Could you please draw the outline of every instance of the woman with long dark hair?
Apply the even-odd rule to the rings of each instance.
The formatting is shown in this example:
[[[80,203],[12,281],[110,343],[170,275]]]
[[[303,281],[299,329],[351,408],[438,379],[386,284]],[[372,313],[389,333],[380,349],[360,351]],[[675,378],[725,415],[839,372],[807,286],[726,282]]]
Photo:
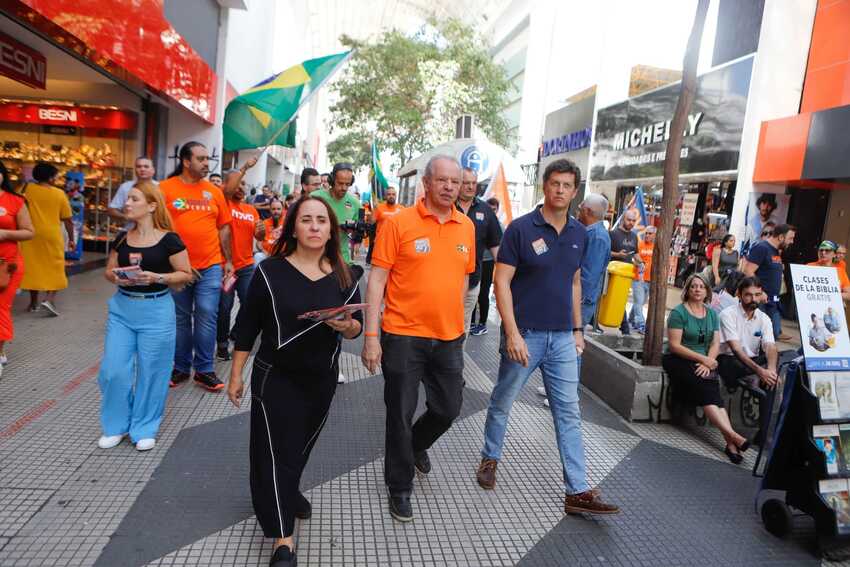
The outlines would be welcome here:
[[[9,273],[8,282],[0,290],[0,374],[7,361],[4,344],[14,338],[14,331],[11,309],[15,294],[23,277],[23,260],[19,252],[18,242],[33,239],[34,232],[29,213],[24,198],[13,191],[7,168],[0,161],[0,270]]]
[[[295,517],[305,519],[311,516],[311,505],[299,491],[300,478],[311,451],[325,422],[337,384],[338,362],[342,339],[353,339],[361,333],[363,316],[359,313],[321,322],[299,319],[305,312],[361,302],[357,283],[363,269],[346,265],[340,253],[338,221],[330,207],[323,200],[306,196],[296,202],[287,214],[282,233],[269,258],[259,263],[250,285],[247,302],[241,306],[234,331],[235,347],[228,390],[229,399],[238,407],[244,390],[242,371],[257,336],[261,334],[260,346],[254,361],[251,382],[252,399],[250,453],[252,498],[256,515],[266,537],[275,538],[275,550],[271,562],[274,567],[295,566],[296,562],[292,538]]]
[[[734,234],[728,233],[722,239],[720,246],[715,246],[712,252],[711,263],[711,268],[712,280],[709,282],[714,289],[722,287],[729,273],[737,270],[740,262],[739,253],[735,248],[736,240]]]
[[[175,347],[176,319],[174,303],[168,287],[179,287],[191,282],[192,274],[185,245],[174,231],[162,194],[151,181],[140,181],[129,191],[123,212],[134,225],[129,231],[119,233],[111,247],[105,274],[107,280],[119,287],[109,301],[104,353],[98,379],[102,396],[101,413],[102,435],[97,445],[103,449],[115,448],[127,433],[140,452],[153,449],[164,410]]]

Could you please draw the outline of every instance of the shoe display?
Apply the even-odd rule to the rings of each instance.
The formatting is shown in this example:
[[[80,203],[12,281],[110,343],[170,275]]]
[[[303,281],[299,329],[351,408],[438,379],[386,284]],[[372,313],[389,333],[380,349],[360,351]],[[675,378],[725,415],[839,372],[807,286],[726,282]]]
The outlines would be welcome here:
[[[58,317],[60,314],[54,305],[49,301],[43,301],[40,306],[45,309],[51,316]]]
[[[217,392],[223,390],[225,386],[223,382],[217,378],[215,372],[198,372],[196,371],[194,375],[194,380],[196,384],[205,389],[212,392]]]
[[[423,474],[428,474],[431,470],[431,463],[427,451],[423,451],[419,452],[414,452],[414,463],[416,470]]]
[[[476,478],[479,485],[483,488],[489,490],[494,489],[496,482],[496,473],[498,462],[497,460],[493,459],[482,458],[476,474]]]
[[[620,512],[619,507],[601,501],[599,490],[589,490],[578,494],[570,495],[565,495],[564,508],[564,512],[568,514],[576,513],[599,514],[616,514]]]
[[[270,560],[269,567],[297,567],[297,559],[296,555],[288,546],[282,545],[275,550]]]
[[[230,353],[228,345],[218,345],[216,354],[217,358],[224,361],[228,361],[232,359],[231,353]]]
[[[306,520],[311,518],[312,514],[312,507],[310,501],[302,494],[304,493],[298,492],[298,499],[295,508],[295,517],[299,519]]]
[[[98,447],[102,449],[107,449],[112,448],[120,444],[126,434],[121,435],[105,436],[101,436],[98,442]]]
[[[156,440],[152,438],[146,438],[139,440],[136,444],[136,449],[139,451],[146,451],[150,450],[154,448],[156,444]]]
[[[396,494],[389,493],[389,507],[391,516],[395,519],[401,522],[409,522],[413,520],[413,514],[412,505],[410,501],[410,494],[402,493]]]
[[[178,386],[185,382],[190,378],[190,373],[181,371],[174,369],[171,376],[170,381],[170,387],[173,388]]]

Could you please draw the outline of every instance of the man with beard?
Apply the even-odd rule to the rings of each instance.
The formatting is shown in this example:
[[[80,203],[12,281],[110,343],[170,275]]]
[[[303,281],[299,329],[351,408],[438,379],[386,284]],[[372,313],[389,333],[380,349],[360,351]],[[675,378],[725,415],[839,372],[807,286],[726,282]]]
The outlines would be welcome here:
[[[312,196],[324,200],[334,212],[340,225],[357,220],[359,216],[360,202],[355,196],[348,192],[354,181],[353,165],[346,163],[336,163],[333,168],[329,179],[331,186],[330,190],[320,189],[313,192]],[[351,263],[351,238],[347,231],[340,229],[340,246],[343,259],[347,263]]]
[[[258,211],[251,205],[244,203],[246,186],[243,178],[245,171],[256,163],[255,159],[245,164],[241,170],[231,170],[225,173],[225,190],[224,194],[232,216],[231,227],[231,254],[235,281],[225,281],[220,296],[217,323],[217,358],[224,360],[230,360],[229,344],[231,336],[231,313],[234,302],[234,294],[238,294],[241,306],[246,303],[248,288],[254,272],[254,239],[262,241],[265,234],[265,228]]]
[[[773,336],[778,340],[790,340],[791,337],[782,335],[780,303],[780,295],[784,272],[784,268],[781,253],[793,244],[796,230],[792,225],[781,224],[774,227],[771,236],[758,242],[750,248],[748,255],[744,258],[742,269],[745,276],[757,276],[761,282],[766,296],[766,301],[760,307],[772,320]]]
[[[401,211],[404,207],[397,203],[397,189],[390,185],[385,192],[385,202],[380,203],[376,206],[372,217],[375,227],[372,237],[370,239],[369,248],[366,259],[367,263],[371,263],[371,258],[378,232],[383,221]]]
[[[216,323],[222,282],[227,280],[233,273],[231,253],[231,215],[230,208],[221,190],[205,179],[209,171],[209,154],[205,146],[197,142],[188,142],[180,148],[178,166],[169,178],[159,184],[176,231],[187,248],[191,266],[198,276],[192,284],[173,294],[176,312],[177,332],[174,367],[171,379],[171,387],[176,387],[189,379],[193,368],[195,384],[216,393],[225,387],[214,372],[214,354],[216,343]]]
[[[455,205],[461,180],[461,169],[455,157],[440,155],[430,159],[423,172],[424,198],[385,221],[375,247],[367,291],[367,306],[362,361],[371,373],[383,369],[386,413],[385,481],[389,492],[390,515],[400,522],[413,521],[412,497],[414,469],[425,475],[432,470],[427,450],[449,429],[461,410],[463,391],[464,300],[470,275],[475,269],[475,236],[473,224]],[[413,423],[418,402],[420,382],[425,384],[427,410]],[[381,303],[385,306],[381,321]]]
[[[720,324],[721,340],[720,353],[717,358],[718,372],[726,387],[738,388],[738,380],[749,375],[758,376],[758,384],[761,388],[772,392],[778,381],[778,351],[775,344],[772,323],[769,317],[757,308],[762,294],[762,285],[758,277],[744,277],[738,284],[737,293],[739,303],[726,308],[720,313]],[[769,412],[764,410],[761,416],[760,433],[756,438],[761,438]],[[770,408],[773,404],[762,407]]]
[[[285,218],[285,209],[283,203],[278,199],[273,199],[269,204],[269,209],[271,217],[263,221],[264,227],[264,238],[261,244],[263,252],[258,252],[255,256],[255,261],[258,263],[267,257],[272,254],[272,250],[282,232]]]

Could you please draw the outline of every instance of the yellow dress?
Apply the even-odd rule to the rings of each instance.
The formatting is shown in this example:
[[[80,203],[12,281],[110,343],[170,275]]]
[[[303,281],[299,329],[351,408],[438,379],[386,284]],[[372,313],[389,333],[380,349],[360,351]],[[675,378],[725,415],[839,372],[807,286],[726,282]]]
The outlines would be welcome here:
[[[25,188],[24,193],[34,229],[34,238],[20,243],[21,250],[26,268],[20,289],[42,291],[56,291],[69,287],[65,269],[65,247],[62,230],[62,221],[72,217],[70,204],[64,192],[57,188],[29,182]]]

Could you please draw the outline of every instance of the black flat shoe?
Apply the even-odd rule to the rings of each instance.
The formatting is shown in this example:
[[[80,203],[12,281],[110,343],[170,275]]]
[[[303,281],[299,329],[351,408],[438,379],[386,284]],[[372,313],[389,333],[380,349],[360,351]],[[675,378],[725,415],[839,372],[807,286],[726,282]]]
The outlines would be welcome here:
[[[311,518],[312,514],[312,508],[311,504],[302,493],[298,492],[298,499],[295,508],[295,517],[302,520],[306,520]]]
[[[291,551],[289,547],[285,545],[282,545],[277,548],[273,554],[269,563],[270,567],[297,567],[297,558],[295,553]]]
[[[731,452],[731,451],[727,446],[724,450],[724,452],[732,463],[736,465],[742,463],[743,459],[742,455],[735,453]]]
[[[429,474],[432,468],[431,464],[427,450],[423,451],[414,453],[414,463],[415,467],[420,473],[425,474]]]
[[[746,452],[750,447],[751,443],[750,440],[744,440],[746,441],[739,446],[738,445],[738,449],[740,453]]]

